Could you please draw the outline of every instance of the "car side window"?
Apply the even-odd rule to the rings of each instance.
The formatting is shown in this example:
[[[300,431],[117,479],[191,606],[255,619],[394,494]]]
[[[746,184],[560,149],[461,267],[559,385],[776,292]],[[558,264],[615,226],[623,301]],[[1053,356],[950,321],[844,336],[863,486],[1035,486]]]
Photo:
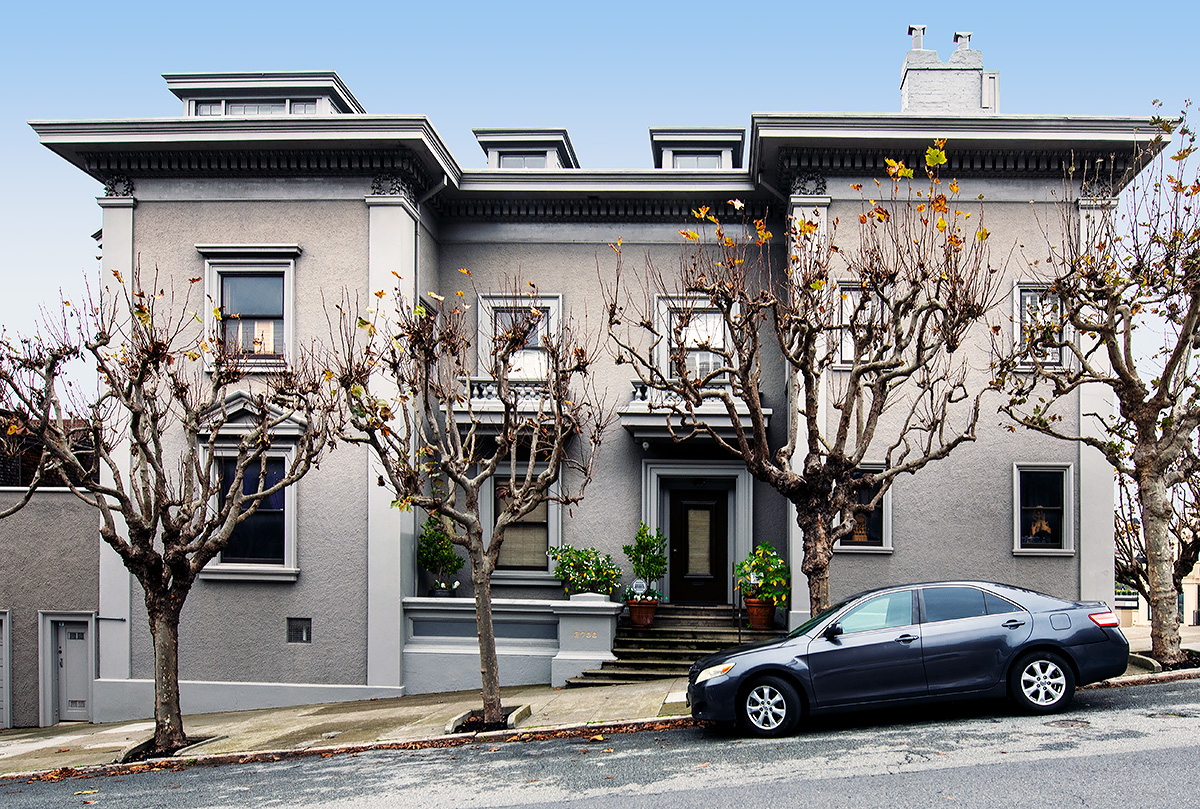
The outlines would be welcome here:
[[[912,591],[900,591],[877,596],[855,607],[842,616],[838,622],[845,634],[905,626],[913,623],[913,606]]]
[[[983,591],[972,587],[936,587],[923,589],[924,611],[924,621],[929,623],[982,616],[987,614]]]
[[[989,615],[1003,614],[1021,611],[1022,608],[1007,600],[991,593],[985,592],[984,594],[985,606]]]

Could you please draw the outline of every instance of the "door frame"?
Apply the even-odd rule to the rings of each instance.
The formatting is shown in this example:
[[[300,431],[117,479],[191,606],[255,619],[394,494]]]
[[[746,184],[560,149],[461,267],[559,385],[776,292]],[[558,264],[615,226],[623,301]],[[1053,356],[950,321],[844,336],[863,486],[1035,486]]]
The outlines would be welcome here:
[[[11,635],[11,616],[9,610],[0,610],[0,644],[4,645],[0,654],[4,658],[0,663],[3,667],[3,681],[0,685],[3,689],[2,705],[0,707],[3,711],[3,722],[0,722],[0,728],[12,728],[12,658]]]
[[[661,529],[665,535],[669,528],[669,516],[666,512],[669,499],[667,492],[672,481],[699,478],[733,483],[728,519],[727,537],[730,567],[748,556],[754,544],[753,523],[753,478],[742,463],[724,461],[688,460],[673,460],[669,461],[642,459],[642,521],[653,531]],[[665,597],[670,598],[669,572],[662,583]],[[732,603],[732,577],[727,585],[726,598]]]
[[[38,611],[38,632],[39,708],[39,726],[46,727],[55,724],[56,693],[57,683],[56,648],[53,627],[55,622],[65,621],[86,623],[87,627],[88,673],[88,713],[90,722],[94,706],[94,684],[97,668],[96,617],[94,612],[76,612]]]

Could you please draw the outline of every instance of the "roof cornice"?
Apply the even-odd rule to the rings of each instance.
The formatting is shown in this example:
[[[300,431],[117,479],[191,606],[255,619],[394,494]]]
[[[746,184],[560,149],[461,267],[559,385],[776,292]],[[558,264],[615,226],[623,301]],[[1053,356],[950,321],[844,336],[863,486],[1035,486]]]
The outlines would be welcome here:
[[[426,116],[337,115],[320,117],[290,116],[275,118],[169,118],[90,120],[33,120],[28,122],[45,146],[91,175],[83,155],[152,151],[161,152],[181,152],[207,149],[225,151],[258,151],[266,149],[286,151],[332,151],[406,148],[419,156],[431,176],[445,174],[452,185],[457,185],[463,171]]]

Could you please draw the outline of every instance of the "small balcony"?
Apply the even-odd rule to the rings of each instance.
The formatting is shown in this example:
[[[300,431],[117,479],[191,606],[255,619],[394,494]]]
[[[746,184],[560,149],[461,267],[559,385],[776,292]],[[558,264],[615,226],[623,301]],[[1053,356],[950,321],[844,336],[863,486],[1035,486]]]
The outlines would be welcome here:
[[[673,408],[681,401],[677,395],[657,390],[639,381],[633,381],[630,401],[619,413],[621,426],[629,432],[636,441],[672,441],[668,420],[677,433],[689,430],[689,417],[683,412],[673,412]],[[708,425],[722,438],[731,438],[737,433],[723,401],[716,399],[707,399],[695,411],[696,417]],[[740,400],[736,400],[737,422],[746,430],[751,430],[751,421],[748,407]],[[710,387],[729,389],[728,383],[715,383]],[[764,408],[764,418],[768,423],[772,412],[769,408]]]

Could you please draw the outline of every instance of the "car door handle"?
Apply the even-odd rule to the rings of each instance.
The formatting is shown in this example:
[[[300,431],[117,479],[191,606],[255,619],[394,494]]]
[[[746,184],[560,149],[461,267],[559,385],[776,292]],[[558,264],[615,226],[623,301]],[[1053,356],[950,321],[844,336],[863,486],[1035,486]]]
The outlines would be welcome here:
[[[1019,621],[1015,619],[1010,619],[1002,624],[1003,627],[1007,629],[1016,629],[1024,625],[1025,621]]]
[[[904,634],[894,639],[894,641],[903,644],[907,644],[911,643],[920,637],[915,635],[909,634]]]

